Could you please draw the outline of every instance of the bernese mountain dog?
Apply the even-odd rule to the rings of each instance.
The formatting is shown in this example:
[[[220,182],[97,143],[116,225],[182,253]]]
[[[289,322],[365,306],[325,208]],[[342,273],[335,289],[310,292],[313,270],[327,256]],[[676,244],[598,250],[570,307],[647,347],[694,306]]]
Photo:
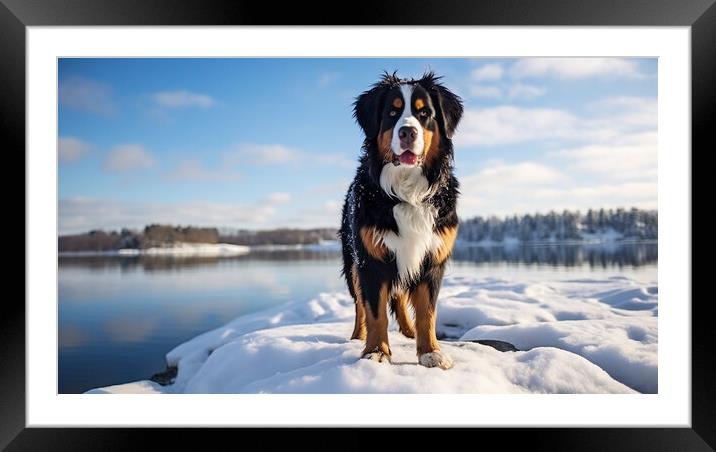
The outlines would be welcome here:
[[[385,73],[380,81],[359,96],[354,103],[354,116],[365,135],[358,169],[346,195],[339,234],[342,244],[343,266],[342,272],[355,303],[355,325],[351,339],[366,340],[362,357],[383,362],[392,360],[388,337],[388,307],[395,315],[401,334],[416,339],[418,360],[422,366],[449,369],[453,361],[441,351],[436,336],[436,303],[447,259],[451,253],[458,229],[456,206],[458,195],[458,182],[453,171],[453,148],[451,140],[463,112],[462,100],[445,87],[432,71],[417,79],[402,79],[393,74]],[[409,305],[413,307],[415,320],[409,313]]]

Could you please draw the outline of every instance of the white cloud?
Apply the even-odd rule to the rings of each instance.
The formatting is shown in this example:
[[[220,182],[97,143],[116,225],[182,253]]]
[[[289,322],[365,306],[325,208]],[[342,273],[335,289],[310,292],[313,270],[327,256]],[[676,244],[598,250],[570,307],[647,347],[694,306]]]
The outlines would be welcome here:
[[[507,98],[512,99],[523,99],[528,100],[536,98],[541,96],[545,94],[545,89],[531,85],[528,85],[519,83],[511,86],[508,90]]]
[[[163,91],[152,94],[152,99],[158,106],[166,108],[178,108],[189,107],[210,108],[215,104],[215,100],[208,95],[196,93],[184,90],[180,90],[176,91]]]
[[[585,181],[579,174],[566,174],[552,167],[533,162],[521,162],[513,164],[505,164],[501,162],[494,162],[486,168],[475,174],[459,178],[461,185],[461,195],[458,201],[458,213],[461,218],[496,215],[500,216],[568,209],[585,211],[590,208],[638,207],[652,209],[657,207],[657,181],[624,181],[604,183],[592,180]]]
[[[503,84],[499,86],[479,84],[470,85],[468,88],[470,95],[477,98],[484,98],[501,99],[506,98],[510,100],[532,100],[545,94],[545,89],[540,87],[520,83],[512,84]]]
[[[94,147],[89,143],[74,137],[60,137],[58,141],[58,154],[60,162],[67,163],[72,163],[79,160],[91,152]]]
[[[161,203],[117,201],[109,199],[87,198],[78,197],[61,199],[59,203],[59,234],[79,233],[95,229],[141,228],[150,223],[238,228],[249,228],[264,227],[277,214],[277,207],[291,200],[285,193],[274,193],[255,203],[227,203],[211,202]]]
[[[629,207],[634,206],[648,208],[656,208],[657,182],[626,182],[619,184],[605,184],[559,188],[548,188],[537,190],[531,195],[536,199],[546,200],[550,203],[556,203],[567,208],[571,205],[579,206],[581,204],[588,207],[601,206]]]
[[[475,97],[488,98],[493,98],[497,99],[502,98],[503,93],[501,88],[493,86],[471,85],[469,89],[470,94]]]
[[[155,162],[152,156],[142,145],[136,144],[124,144],[118,145],[111,148],[103,164],[103,170],[115,172],[124,172],[128,171],[148,168],[153,166]]]
[[[233,182],[241,179],[241,175],[237,172],[223,167],[217,168],[206,168],[201,162],[194,160],[186,160],[179,163],[176,168],[165,176],[167,180],[177,182]]]
[[[543,187],[552,187],[565,180],[565,176],[556,169],[536,162],[527,161],[511,164],[507,164],[501,161],[489,161],[487,166],[477,173],[459,178],[461,195],[458,201],[459,214],[464,217],[469,217],[477,215],[507,214],[511,213],[522,206],[531,203],[529,198],[534,191]]]
[[[541,108],[522,108],[510,106],[468,110],[456,139],[456,146],[494,146],[524,143],[529,146],[549,146],[555,149],[539,155],[543,163],[525,162],[506,164],[499,162],[488,162],[486,167],[477,173],[460,177],[462,195],[458,203],[460,216],[465,217],[480,215],[505,215],[549,210],[629,207],[656,208],[658,199],[657,180],[658,157],[657,152],[657,103],[655,98],[617,97],[602,100],[585,106],[586,116],[577,115],[564,110]]]
[[[300,160],[302,153],[301,151],[277,144],[262,145],[248,144],[237,145],[232,151],[225,154],[225,160],[227,164],[241,164],[246,162],[256,165],[278,165],[290,163]]]
[[[645,77],[639,70],[638,63],[633,60],[621,58],[599,58],[580,57],[576,58],[526,58],[518,60],[510,68],[510,75],[515,78],[540,77],[550,76],[562,79],[577,79],[597,76],[606,77],[639,78]]]
[[[511,106],[499,106],[490,108],[466,110],[455,138],[457,146],[490,146],[511,144],[532,141],[550,140],[574,138],[579,132],[574,129],[578,126],[578,119],[571,114],[558,109],[538,108],[528,109]]]
[[[626,126],[635,127],[642,127],[656,129],[658,121],[658,103],[656,98],[621,96],[623,97],[613,97],[607,98],[589,105],[589,109],[595,112],[606,121],[616,121],[612,118],[617,118],[618,121]]]
[[[58,95],[60,104],[72,109],[85,111],[103,115],[112,115],[116,110],[111,97],[112,91],[109,85],[97,81],[75,76],[60,81],[58,91]]]
[[[491,187],[500,187],[506,184],[512,187],[523,187],[538,184],[549,183],[562,180],[565,176],[556,169],[538,163],[527,161],[514,164],[506,164],[500,161],[488,162],[488,166],[475,175],[461,178],[462,185],[475,186],[481,186],[481,189],[491,190]]]
[[[340,196],[345,196],[346,193],[349,186],[353,179],[344,179],[343,181],[321,184],[313,187],[307,190],[306,194],[310,195],[323,194],[337,194]]]
[[[643,133],[623,137],[617,144],[595,144],[550,152],[549,155],[563,159],[571,163],[569,167],[573,170],[594,173],[610,179],[630,180],[649,179],[656,180],[658,164],[657,143],[657,133]]]
[[[493,81],[498,80],[502,78],[504,72],[503,68],[500,64],[493,63],[489,64],[486,64],[472,70],[470,75],[473,80],[480,81]]]
[[[336,153],[334,154],[317,154],[307,155],[307,158],[312,159],[315,163],[328,166],[344,168],[348,169],[352,169],[357,167],[357,160],[354,158],[347,158],[342,154]]]
[[[291,194],[283,192],[279,192],[270,194],[266,198],[266,202],[273,205],[280,204],[285,204],[291,201],[292,197]]]
[[[301,225],[301,227],[333,227],[338,228],[340,224],[341,218],[342,201],[333,199],[315,203],[312,206],[301,209],[293,215],[287,218],[286,225]]]
[[[565,110],[549,108],[525,108],[507,105],[478,109],[469,109],[465,112],[455,139],[456,145],[463,146],[497,146],[521,143],[552,142],[599,143],[613,142],[622,139],[625,135],[641,132],[655,131],[657,126],[657,99],[631,97],[629,98],[611,98],[589,105],[592,116],[578,116]]]
[[[230,151],[225,153],[223,158],[225,165],[234,165],[247,164],[261,166],[282,165],[291,164],[295,165],[307,161],[316,164],[327,166],[343,168],[355,168],[356,164],[355,158],[347,158],[343,155],[339,153],[328,154],[326,153],[309,153],[299,149],[292,148],[278,144],[241,144],[236,146]]]

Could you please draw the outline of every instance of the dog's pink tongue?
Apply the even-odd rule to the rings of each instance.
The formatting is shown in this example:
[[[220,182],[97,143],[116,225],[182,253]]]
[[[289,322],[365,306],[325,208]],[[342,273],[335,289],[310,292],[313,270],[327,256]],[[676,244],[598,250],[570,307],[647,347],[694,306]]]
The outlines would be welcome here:
[[[417,155],[409,151],[404,151],[399,157],[399,159],[400,163],[405,164],[415,164],[417,160]]]

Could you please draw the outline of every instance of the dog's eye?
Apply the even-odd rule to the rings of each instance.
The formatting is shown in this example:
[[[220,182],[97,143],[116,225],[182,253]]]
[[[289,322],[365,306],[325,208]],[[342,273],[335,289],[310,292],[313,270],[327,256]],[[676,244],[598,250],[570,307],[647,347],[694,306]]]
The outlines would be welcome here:
[[[397,111],[395,110],[391,110],[389,113],[390,116],[392,117],[397,115]]]
[[[425,109],[420,110],[419,115],[422,117],[428,117],[429,115],[429,110],[427,108],[423,108]]]

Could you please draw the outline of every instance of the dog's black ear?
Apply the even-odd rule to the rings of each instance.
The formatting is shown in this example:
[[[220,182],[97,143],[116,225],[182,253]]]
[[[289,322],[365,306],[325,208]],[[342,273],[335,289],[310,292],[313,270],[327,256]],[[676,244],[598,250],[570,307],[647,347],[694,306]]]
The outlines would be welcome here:
[[[384,95],[386,87],[380,84],[376,84],[370,89],[364,92],[358,97],[354,103],[354,117],[364,132],[368,139],[373,139],[378,136],[382,112]]]
[[[442,85],[437,85],[437,91],[440,98],[438,105],[440,106],[444,128],[447,138],[451,139],[463,114],[463,103],[459,96],[456,95]]]
[[[441,77],[436,77],[433,72],[428,72],[417,82],[426,89],[430,93],[433,103],[437,108],[436,117],[440,121],[447,138],[451,139],[463,114],[463,104],[460,98],[442,85],[439,81]]]

